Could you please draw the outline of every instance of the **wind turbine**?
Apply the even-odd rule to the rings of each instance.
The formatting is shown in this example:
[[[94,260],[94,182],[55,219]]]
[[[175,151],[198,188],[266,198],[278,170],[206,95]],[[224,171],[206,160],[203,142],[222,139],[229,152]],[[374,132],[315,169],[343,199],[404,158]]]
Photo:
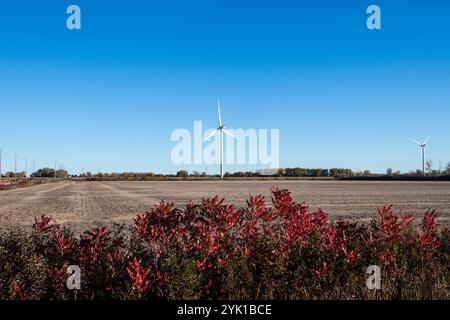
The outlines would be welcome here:
[[[425,147],[428,142],[431,138],[431,136],[430,136],[422,143],[414,139],[412,139],[410,140],[420,146],[422,162],[422,174],[425,175]]]
[[[221,148],[220,146],[221,152],[220,175],[222,179],[224,174],[223,172],[224,154],[224,133],[235,139],[239,140],[237,137],[227,130],[226,130],[224,125],[222,123],[220,107],[220,102],[218,99],[218,128],[210,134],[203,140],[202,144],[206,141],[208,140],[217,133],[219,132],[221,136]]]

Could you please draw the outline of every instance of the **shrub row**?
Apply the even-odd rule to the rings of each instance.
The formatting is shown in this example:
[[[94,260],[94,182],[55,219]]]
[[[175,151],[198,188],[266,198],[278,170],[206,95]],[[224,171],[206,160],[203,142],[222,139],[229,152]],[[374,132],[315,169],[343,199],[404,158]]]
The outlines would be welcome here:
[[[396,214],[390,206],[380,208],[377,215],[370,224],[338,220],[331,223],[325,213],[321,210],[311,212],[306,204],[294,202],[288,190],[272,188],[272,205],[268,207],[263,196],[250,196],[245,208],[237,209],[217,197],[202,200],[200,204],[189,203],[185,208],[179,208],[170,203],[162,202],[146,213],[137,216],[132,226],[98,227],[76,236],[69,228],[53,224],[48,216],[36,218],[32,231],[14,230],[0,234],[0,299],[448,299],[450,282],[449,251],[450,239],[448,229],[437,227],[435,211],[426,212],[420,223],[414,223],[412,215],[400,212]],[[374,264],[381,268],[382,290],[369,290],[366,286],[367,268]],[[67,268],[71,265],[78,265],[81,270],[81,290],[70,290],[66,288]]]

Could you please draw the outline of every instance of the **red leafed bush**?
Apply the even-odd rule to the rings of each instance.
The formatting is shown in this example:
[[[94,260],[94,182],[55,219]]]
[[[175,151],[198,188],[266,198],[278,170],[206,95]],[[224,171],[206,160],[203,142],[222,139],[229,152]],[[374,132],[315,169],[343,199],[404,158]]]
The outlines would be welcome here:
[[[448,299],[450,281],[449,258],[450,238],[448,229],[438,227],[436,212],[426,212],[421,221],[416,222],[411,214],[395,213],[391,206],[382,207],[369,225],[337,219],[333,223],[322,209],[313,211],[304,203],[295,202],[288,190],[272,188],[271,205],[262,195],[249,196],[246,207],[237,209],[218,197],[203,200],[198,204],[191,202],[184,208],[178,208],[172,203],[163,202],[143,214],[137,215],[132,226],[96,227],[77,237],[67,228],[51,223],[50,217],[42,216],[35,219],[32,232],[3,232],[0,236],[0,299],[194,299],[201,298],[226,299]],[[366,288],[367,267],[377,265],[381,268],[382,290],[371,291]],[[78,265],[81,271],[81,290],[69,290],[66,286],[69,265]]]
[[[430,212],[427,212],[424,216],[422,220],[421,227],[417,236],[417,245],[424,254],[424,257],[427,258],[432,257],[433,253],[441,246],[441,244],[437,236],[437,226],[435,210]]]
[[[165,284],[168,280],[162,275],[160,271],[153,272],[152,267],[153,266],[143,267],[135,256],[132,261],[131,260],[126,268],[126,271],[131,283],[131,290],[137,294],[138,298],[142,298],[152,287],[157,286],[161,286]]]
[[[42,217],[35,217],[35,222],[33,225],[34,230],[38,233],[42,233],[48,231],[50,228],[49,224],[51,220],[50,217],[48,217],[44,215],[40,216]]]

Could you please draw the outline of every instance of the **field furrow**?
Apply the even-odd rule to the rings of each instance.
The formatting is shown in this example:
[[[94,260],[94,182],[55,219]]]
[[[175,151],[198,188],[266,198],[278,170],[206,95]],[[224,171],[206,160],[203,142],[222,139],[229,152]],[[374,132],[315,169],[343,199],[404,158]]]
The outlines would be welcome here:
[[[114,182],[63,181],[65,182],[44,184],[31,187],[0,192],[0,227],[30,226],[33,222],[33,218],[43,214],[52,216],[57,223],[68,224],[79,230],[97,225],[110,225],[114,223],[129,223],[137,213],[142,213],[162,200],[174,202],[179,205],[184,205],[191,200],[198,201],[203,197],[221,196],[226,198],[227,203],[243,207],[248,195],[262,194],[269,197],[271,186],[275,184],[280,187],[289,189],[296,200],[306,202],[312,209],[323,208],[332,218],[341,217],[366,221],[375,215],[378,207],[389,204],[419,216],[429,209],[436,209],[439,213],[441,222],[448,225],[450,217],[450,182],[371,182],[349,181],[219,181]]]

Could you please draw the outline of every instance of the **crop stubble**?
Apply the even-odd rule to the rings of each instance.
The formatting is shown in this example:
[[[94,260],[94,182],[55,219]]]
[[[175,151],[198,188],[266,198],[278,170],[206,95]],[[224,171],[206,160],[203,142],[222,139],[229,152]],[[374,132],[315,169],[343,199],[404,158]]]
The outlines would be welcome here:
[[[33,217],[44,214],[52,217],[57,222],[63,224],[68,223],[78,230],[98,225],[110,225],[114,223],[129,223],[136,214],[145,212],[149,208],[163,199],[183,206],[191,200],[198,201],[203,197],[221,196],[226,198],[226,202],[237,206],[244,205],[248,195],[262,194],[268,197],[270,187],[274,185],[289,189],[297,201],[304,201],[314,209],[321,207],[333,218],[341,217],[366,221],[376,215],[376,208],[388,204],[393,204],[396,208],[411,212],[416,216],[421,216],[428,209],[437,209],[441,223],[447,225],[450,221],[450,182],[378,182],[344,181],[180,181],[150,182],[114,182],[65,181],[57,183],[52,183],[25,188],[0,192],[0,228],[32,225]]]

